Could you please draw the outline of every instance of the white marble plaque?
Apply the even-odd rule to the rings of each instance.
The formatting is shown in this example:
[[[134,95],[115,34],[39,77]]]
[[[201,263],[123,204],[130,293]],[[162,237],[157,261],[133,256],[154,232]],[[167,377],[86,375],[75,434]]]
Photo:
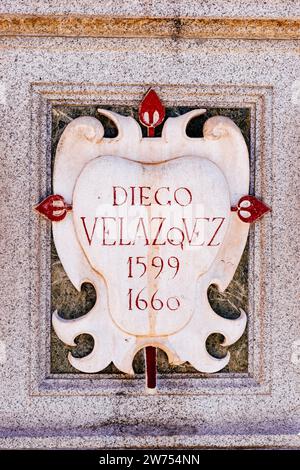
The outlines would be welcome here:
[[[188,361],[199,371],[212,372],[220,370],[228,363],[229,353],[221,360],[209,355],[204,344],[211,333],[224,334],[226,345],[230,345],[240,337],[246,325],[246,316],[243,311],[237,320],[228,320],[217,315],[210,306],[207,297],[207,289],[212,282],[224,290],[231,280],[240,258],[247,238],[248,224],[241,221],[231,209],[248,190],[249,167],[247,149],[239,129],[231,120],[222,117],[210,118],[204,126],[204,138],[190,138],[186,136],[186,125],[191,118],[205,111],[197,110],[166,121],[161,138],[142,138],[140,129],[135,119],[100,110],[116,122],[119,133],[115,139],[103,138],[103,126],[96,118],[84,117],[75,119],[66,129],[59,143],[55,161],[54,190],[73,208],[61,222],[53,222],[54,238],[57,250],[66,271],[77,290],[83,282],[91,282],[96,288],[97,302],[89,314],[74,320],[63,320],[56,311],[53,316],[53,325],[58,336],[66,343],[72,345],[76,336],[82,333],[92,334],[95,342],[93,352],[81,359],[68,356],[72,365],[83,372],[99,372],[112,361],[122,372],[133,373],[132,362],[137,350],[149,345],[159,347],[166,352],[171,363],[178,364]]]

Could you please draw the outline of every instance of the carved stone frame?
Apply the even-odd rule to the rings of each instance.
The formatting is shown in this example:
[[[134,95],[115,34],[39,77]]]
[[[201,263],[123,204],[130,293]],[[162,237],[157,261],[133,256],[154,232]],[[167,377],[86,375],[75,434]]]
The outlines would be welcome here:
[[[270,322],[266,313],[267,305],[271,305],[271,292],[270,285],[267,293],[265,279],[272,270],[271,241],[271,216],[264,219],[250,229],[248,334],[249,338],[249,366],[248,373],[216,373],[209,376],[202,374],[179,374],[159,377],[159,395],[216,395],[271,394],[269,375],[271,342]],[[31,293],[31,347],[32,345],[30,392],[31,396],[100,395],[108,395],[115,393],[134,395],[145,395],[144,379],[124,379],[123,375],[79,374],[50,374],[50,331],[51,325],[50,280],[50,224],[32,214],[30,223],[31,255]],[[271,134],[265,131],[272,126],[272,109],[273,91],[271,86],[208,85],[199,83],[198,86],[181,86],[161,85],[155,88],[167,106],[224,107],[250,108],[251,121],[250,169],[251,173],[250,192],[271,205],[272,195],[272,171]],[[31,190],[31,200],[33,204],[51,193],[51,107],[58,104],[71,105],[112,105],[117,104],[137,106],[147,86],[122,84],[116,85],[93,84],[49,83],[31,83],[31,102],[32,108],[31,127],[32,131],[31,152],[31,171],[36,175]]]
[[[299,448],[300,399],[298,351],[293,347],[300,343],[299,308],[296,300],[299,289],[295,265],[299,234],[296,168],[299,145],[296,137],[299,126],[299,22],[296,2],[271,0],[266,4],[248,0],[235,4],[219,0],[208,2],[154,0],[148,11],[141,1],[123,2],[90,2],[92,17],[86,15],[86,2],[72,2],[65,0],[46,6],[40,2],[19,2],[13,0],[1,3],[0,34],[0,89],[1,135],[0,139],[1,235],[0,362],[0,448],[215,448]],[[249,375],[216,374],[208,378],[167,378],[160,380],[161,392],[155,395],[146,395],[143,380],[124,380],[120,378],[79,375],[59,377],[50,375],[49,365],[50,299],[50,236],[48,223],[33,214],[32,207],[50,192],[50,154],[51,106],[56,103],[138,104],[148,85],[152,85],[167,104],[187,104],[205,106],[249,107],[251,111],[251,161],[253,173],[251,192],[272,207],[272,212],[252,228],[250,238]]]

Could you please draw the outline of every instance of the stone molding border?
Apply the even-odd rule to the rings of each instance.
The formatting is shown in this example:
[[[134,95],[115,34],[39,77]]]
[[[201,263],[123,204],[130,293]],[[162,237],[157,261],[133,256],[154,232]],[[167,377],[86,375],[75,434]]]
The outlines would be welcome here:
[[[7,360],[0,367],[0,449],[150,449],[154,448],[241,449],[299,449],[300,441],[300,363],[292,359],[299,337],[298,287],[295,266],[298,235],[297,218],[297,128],[300,114],[298,53],[299,23],[299,5],[293,0],[259,2],[255,0],[200,2],[196,0],[133,0],[126,2],[119,0],[80,0],[41,1],[0,0],[1,71],[3,84],[1,100],[1,183],[4,196],[1,215],[1,279],[5,295],[1,297],[0,318],[1,340],[7,345]],[[148,85],[154,86],[169,106],[180,104],[207,106],[249,107],[251,111],[251,161],[253,172],[251,190],[274,209],[251,233],[249,279],[249,373],[199,378],[171,377],[161,382],[160,395],[145,395],[143,379],[133,381],[97,376],[51,375],[49,367],[50,296],[49,233],[46,222],[37,220],[30,208],[50,189],[51,176],[49,131],[51,127],[51,106],[57,104],[137,104]],[[60,35],[37,33],[38,29],[20,27],[25,17],[48,18],[86,18],[85,11],[108,22],[109,17],[119,22],[121,36],[110,37],[103,27],[84,38],[79,28],[68,38],[62,27]],[[125,31],[126,17],[142,29],[136,40]],[[176,17],[190,25],[189,34],[198,34],[182,41],[187,31],[186,25],[174,34]],[[145,26],[152,17],[158,36],[146,36]],[[216,26],[227,22],[226,41]],[[206,20],[214,36],[201,26],[201,18]],[[250,24],[259,26],[251,36]],[[192,24],[199,24],[200,33]]]
[[[270,299],[266,299],[265,284],[264,278],[271,269],[271,238],[271,216],[250,229],[249,285],[248,333],[249,337],[249,360],[248,373],[216,373],[209,377],[204,374],[177,374],[171,377],[159,377],[160,390],[158,395],[231,395],[235,394],[266,395],[271,394],[271,384],[267,372],[271,370],[269,354],[271,347],[270,326],[265,314]],[[30,396],[47,395],[109,395],[118,391],[131,395],[145,395],[143,375],[133,380],[126,380],[126,376],[109,374],[50,374],[50,313],[51,309],[50,294],[51,275],[50,262],[50,239],[51,235],[49,224],[32,213],[30,226],[31,234],[31,263],[32,283],[31,292],[37,293],[31,297],[32,322],[31,327],[32,339]],[[161,85],[157,88],[159,94],[167,105],[180,105],[191,106],[197,103],[204,107],[225,107],[250,108],[251,120],[250,170],[251,174],[250,191],[260,197],[270,197],[271,189],[270,181],[272,162],[271,142],[266,135],[266,129],[272,127],[272,108],[273,92],[272,87],[263,86],[211,85],[202,84],[198,86],[183,86]],[[50,147],[51,125],[51,107],[60,104],[81,105],[98,104],[102,106],[117,104],[138,104],[147,86],[133,85],[41,83],[31,83],[32,122],[31,167],[37,179],[31,190],[31,201],[39,200],[47,195],[51,189],[51,151]]]
[[[37,15],[15,14],[0,14],[0,36],[74,37],[131,38],[143,38],[147,37],[158,38],[171,38],[175,39],[184,38],[197,39],[204,38],[227,39],[255,39],[288,40],[300,38],[300,18],[285,19],[281,18],[234,18],[222,17],[216,18],[208,17],[106,17],[95,15]]]

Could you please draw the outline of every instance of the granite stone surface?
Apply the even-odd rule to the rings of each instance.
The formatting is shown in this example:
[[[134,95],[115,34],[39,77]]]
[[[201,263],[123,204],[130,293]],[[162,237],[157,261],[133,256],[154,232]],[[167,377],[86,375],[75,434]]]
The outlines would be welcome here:
[[[297,267],[299,249],[298,178],[299,154],[299,42],[295,40],[200,39],[156,38],[29,37],[14,35],[0,38],[0,89],[1,129],[0,146],[1,228],[0,251],[1,287],[0,320],[0,448],[151,448],[155,447],[240,448],[299,448],[300,406],[300,364],[295,353],[300,336],[299,315],[299,273]],[[48,223],[33,213],[31,208],[51,192],[51,110],[71,106],[95,106],[100,102],[107,106],[136,106],[150,84],[155,87],[168,106],[204,106],[212,108],[248,108],[250,115],[250,157],[254,175],[249,191],[272,207],[272,212],[250,230],[248,266],[248,372],[229,372],[193,379],[194,373],[160,374],[160,392],[151,396],[145,391],[143,373],[134,381],[118,376],[51,373],[50,349],[51,315],[51,236]],[[299,16],[299,2],[271,0],[265,3],[220,1],[212,2],[156,2],[147,9],[144,2],[132,2],[132,14],[143,16],[182,13],[196,15],[279,18],[289,19]],[[10,2],[3,0],[0,6],[1,13],[84,13],[88,2]],[[89,2],[89,14],[129,15],[129,4],[116,0],[112,2]],[[76,303],[84,314],[93,298],[90,289],[87,285],[81,294],[67,293],[65,302],[60,302],[70,316]],[[238,274],[240,294],[244,303],[247,294],[240,287],[242,274]],[[58,285],[63,272],[56,265]],[[57,286],[57,301],[61,295]]]
[[[231,0],[215,0],[212,2],[208,0],[200,2],[196,0],[153,0],[132,0],[129,2],[106,0],[95,2],[88,0],[60,0],[58,3],[51,0],[28,0],[20,2],[19,0],[2,0],[0,7],[0,13],[39,14],[65,14],[76,13],[85,15],[90,14],[97,14],[103,16],[136,17],[153,17],[157,16],[168,17],[188,16],[193,17],[240,17],[244,19],[256,17],[279,18],[293,18],[300,14],[300,4],[298,0],[272,0],[268,2],[257,2],[257,0],[238,0],[233,3]]]

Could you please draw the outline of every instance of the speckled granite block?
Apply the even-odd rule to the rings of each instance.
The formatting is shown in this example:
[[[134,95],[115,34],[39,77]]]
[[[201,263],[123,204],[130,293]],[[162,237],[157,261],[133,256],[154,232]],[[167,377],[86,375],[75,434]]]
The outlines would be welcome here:
[[[0,261],[2,286],[0,309],[0,448],[126,448],[141,447],[254,448],[299,448],[300,410],[299,381],[300,365],[295,353],[300,336],[298,299],[299,295],[299,274],[296,268],[299,234],[297,196],[300,190],[297,171],[299,147],[299,47],[296,18],[299,14],[297,2],[272,0],[259,4],[254,1],[179,2],[129,2],[93,2],[64,0],[55,6],[53,2],[1,2],[0,14],[94,14],[108,18],[115,14],[114,28],[109,30],[110,37],[102,37],[97,29],[93,37],[88,23],[82,37],[69,37],[60,22],[61,34],[36,30],[32,22],[26,26],[23,16],[15,19],[20,28],[17,34],[7,19],[1,20],[0,102],[1,116],[0,155],[1,218]],[[137,106],[149,85],[154,86],[168,107],[195,106],[213,108],[248,109],[250,116],[250,156],[253,173],[250,191],[273,207],[271,213],[250,230],[248,266],[248,366],[239,371],[196,377],[191,373],[159,374],[160,392],[155,395],[146,394],[142,372],[133,381],[119,374],[51,373],[51,234],[48,223],[33,213],[32,206],[51,192],[51,111],[75,106]],[[85,309],[92,298],[89,286],[75,301]],[[165,37],[156,37],[157,27],[146,19],[156,16],[160,18]],[[174,29],[180,16],[190,19],[187,27]],[[204,39],[199,31],[205,17],[221,20],[209,20]],[[76,299],[69,297],[63,305],[67,309]],[[230,21],[224,22],[224,18],[235,19],[231,35]],[[195,36],[190,36],[194,20],[197,27]],[[126,18],[130,12],[133,19],[129,26]],[[124,20],[121,24],[116,19],[117,14]],[[276,40],[276,26],[280,40]]]

